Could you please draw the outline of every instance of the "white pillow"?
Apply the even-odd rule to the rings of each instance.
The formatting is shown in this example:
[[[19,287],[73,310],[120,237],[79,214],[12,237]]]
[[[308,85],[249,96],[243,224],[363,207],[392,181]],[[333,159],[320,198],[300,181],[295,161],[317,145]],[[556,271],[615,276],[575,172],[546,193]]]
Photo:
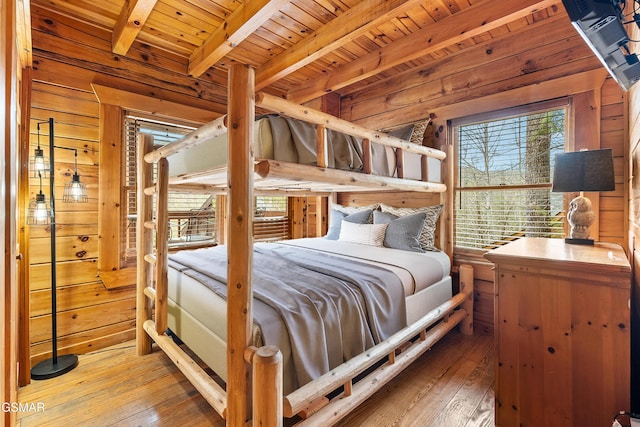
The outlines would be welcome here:
[[[383,246],[385,234],[388,224],[361,224],[349,222],[343,220],[341,226],[340,232],[338,240],[361,244],[381,247]]]

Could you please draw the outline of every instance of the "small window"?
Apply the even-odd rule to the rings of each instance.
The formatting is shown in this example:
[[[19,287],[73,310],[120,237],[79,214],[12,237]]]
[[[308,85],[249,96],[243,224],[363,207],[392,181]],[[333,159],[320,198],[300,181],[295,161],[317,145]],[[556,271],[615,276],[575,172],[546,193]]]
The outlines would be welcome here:
[[[260,195],[255,197],[256,203],[254,218],[254,241],[272,241],[285,240],[290,238],[290,233],[288,213],[288,198],[285,196],[270,196]]]
[[[125,265],[135,261],[136,253],[136,220],[137,216],[136,199],[137,141],[139,133],[146,133],[154,135],[154,145],[164,145],[176,141],[195,129],[192,127],[175,124],[158,122],[134,116],[126,116],[125,121],[125,139],[126,143],[124,177],[124,223],[122,240]],[[171,191],[169,195],[168,207],[169,225],[169,247],[194,245],[213,244],[215,240],[215,197],[209,194],[205,194]]]
[[[508,117],[501,117],[485,120],[454,123],[453,134],[456,140],[458,173],[456,186],[455,225],[455,243],[456,247],[491,249],[523,236],[534,237],[563,237],[563,194],[551,192],[554,154],[563,152],[565,147],[567,106],[558,106]]]

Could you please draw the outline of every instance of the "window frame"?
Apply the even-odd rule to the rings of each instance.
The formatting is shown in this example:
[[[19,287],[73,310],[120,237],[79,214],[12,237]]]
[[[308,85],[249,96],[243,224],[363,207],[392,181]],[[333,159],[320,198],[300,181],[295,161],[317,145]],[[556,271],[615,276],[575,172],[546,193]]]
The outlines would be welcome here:
[[[121,246],[119,242],[122,224],[121,218],[122,200],[122,166],[121,161],[124,142],[122,137],[124,130],[124,111],[130,111],[168,120],[179,120],[200,126],[220,116],[220,113],[134,93],[97,84],[91,85],[100,103],[100,127],[99,178],[98,231],[99,235],[98,248],[98,274],[104,285],[108,289],[136,284],[136,267],[125,267],[121,265]]]
[[[562,108],[566,109],[565,120],[565,138],[564,151],[571,151],[574,147],[574,129],[576,124],[573,97],[563,97],[556,99],[518,106],[505,109],[490,111],[459,118],[448,121],[448,134],[454,146],[454,175],[453,179],[454,187],[452,200],[457,203],[457,195],[461,190],[459,183],[459,144],[457,132],[458,127],[472,124],[485,122],[541,112]],[[551,188],[551,182],[543,184],[497,186],[465,187],[463,191],[478,191],[487,190],[496,191],[520,189]],[[454,205],[453,213],[452,238],[455,253],[482,253],[488,249],[458,246],[456,238],[457,212]],[[566,213],[567,200],[566,194],[563,198],[563,209]],[[563,229],[566,234],[566,220]]]
[[[124,143],[121,160],[122,169],[121,184],[122,193],[121,228],[122,233],[120,242],[121,268],[134,267],[136,263],[136,248],[127,246],[127,229],[131,227],[131,220],[128,216],[132,200],[129,193],[136,187],[126,180],[130,165],[130,161],[137,162],[136,156],[131,157],[131,150],[137,151],[137,140],[131,138],[131,129],[134,122],[143,122],[143,126],[162,128],[163,127],[188,129],[189,132],[198,128],[192,123],[186,123],[182,120],[168,119],[159,120],[146,114],[128,111],[124,111],[123,132],[122,136]],[[215,239],[207,239],[190,241],[186,238],[184,242],[177,239],[169,242],[169,250],[203,247],[214,245]],[[184,220],[189,221],[193,218],[183,214],[180,219],[176,216],[177,212],[169,211],[169,220],[173,231],[176,227],[176,219],[179,224]],[[170,191],[169,200],[170,207],[176,193],[184,193],[180,191]],[[210,198],[214,196],[209,192],[201,192]],[[135,171],[129,176],[135,180]],[[135,144],[135,148],[129,146],[133,143]],[[211,204],[215,206],[215,198]],[[176,134],[182,131],[176,130]],[[186,194],[192,194],[191,190]],[[215,235],[215,224],[214,226],[214,237]],[[137,169],[137,164],[133,166]]]

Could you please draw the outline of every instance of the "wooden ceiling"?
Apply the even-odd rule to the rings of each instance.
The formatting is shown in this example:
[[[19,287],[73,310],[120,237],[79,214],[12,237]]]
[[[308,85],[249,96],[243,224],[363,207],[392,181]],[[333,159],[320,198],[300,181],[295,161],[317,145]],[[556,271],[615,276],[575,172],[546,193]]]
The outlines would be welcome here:
[[[364,0],[241,0],[31,0],[31,8],[51,11],[112,34],[111,49],[114,55],[129,56],[136,45],[156,49],[184,58],[184,74],[225,83],[227,66],[236,62],[249,64],[256,68],[256,88],[299,102],[305,102],[332,91],[345,95],[392,77],[410,68],[424,65],[491,39],[565,12],[559,0]]]

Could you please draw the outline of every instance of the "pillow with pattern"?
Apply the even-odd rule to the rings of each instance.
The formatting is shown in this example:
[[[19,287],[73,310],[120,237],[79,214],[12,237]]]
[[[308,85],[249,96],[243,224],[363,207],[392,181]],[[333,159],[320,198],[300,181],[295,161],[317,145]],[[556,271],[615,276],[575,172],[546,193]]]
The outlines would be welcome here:
[[[443,208],[443,205],[436,205],[427,207],[413,208],[398,208],[384,204],[380,204],[381,212],[390,213],[399,217],[402,217],[420,212],[424,212],[426,214],[419,238],[420,247],[426,251],[439,251],[435,246],[435,230],[438,218]]]
[[[374,224],[388,224],[385,235],[384,242],[384,247],[416,252],[426,252],[420,245],[419,239],[426,216],[426,212],[419,212],[401,217],[388,212],[374,211]]]

